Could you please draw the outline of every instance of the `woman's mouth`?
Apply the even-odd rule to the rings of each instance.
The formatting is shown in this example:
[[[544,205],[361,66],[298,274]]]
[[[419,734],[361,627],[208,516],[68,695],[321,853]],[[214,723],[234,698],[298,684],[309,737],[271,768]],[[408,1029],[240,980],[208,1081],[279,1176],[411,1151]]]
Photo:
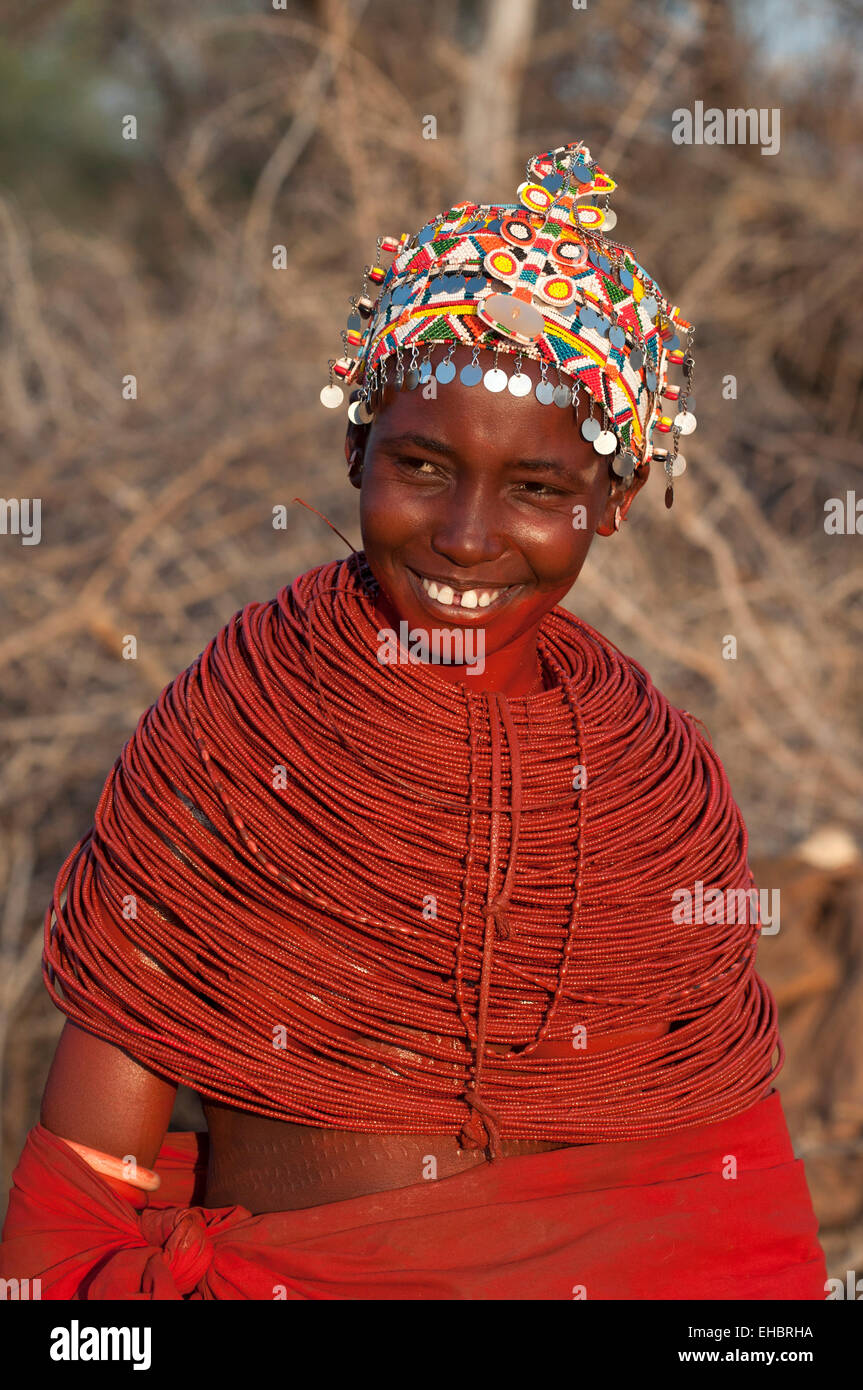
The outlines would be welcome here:
[[[448,618],[469,621],[490,616],[511,601],[514,595],[522,591],[525,585],[492,586],[485,584],[459,590],[444,581],[437,580],[406,567],[413,589],[421,603],[432,612]]]

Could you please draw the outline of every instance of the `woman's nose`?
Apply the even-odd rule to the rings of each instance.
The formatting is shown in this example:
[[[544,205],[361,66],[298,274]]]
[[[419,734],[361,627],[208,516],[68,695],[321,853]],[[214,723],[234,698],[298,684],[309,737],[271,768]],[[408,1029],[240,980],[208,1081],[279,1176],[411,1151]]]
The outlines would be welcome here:
[[[434,550],[453,564],[465,569],[495,560],[508,548],[499,526],[494,507],[479,497],[468,498],[456,495],[448,501],[447,511],[432,530],[431,543]]]

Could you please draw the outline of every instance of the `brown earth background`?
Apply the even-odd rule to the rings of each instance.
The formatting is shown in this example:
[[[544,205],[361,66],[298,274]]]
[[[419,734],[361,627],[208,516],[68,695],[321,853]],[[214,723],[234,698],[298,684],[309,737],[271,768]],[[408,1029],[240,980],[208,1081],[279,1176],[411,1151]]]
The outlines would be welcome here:
[[[781,892],[781,931],[761,939],[758,967],[778,997],[787,1061],[779,1083],[796,1151],[805,1159],[831,1275],[863,1274],[863,879],[860,857],[863,536],[825,532],[825,501],[863,491],[863,319],[859,316],[863,11],[851,0],[740,6],[703,0],[637,5],[616,0],[436,1],[328,0],[253,2],[0,3],[0,494],[43,499],[41,544],[1,533],[0,1025],[2,1193],[32,1123],[62,1021],[40,983],[41,921],[59,865],[89,824],[103,780],[141,712],[243,603],[269,597],[302,570],[346,552],[325,524],[291,499],[298,494],[360,545],[356,493],[345,482],[343,411],[324,411],[317,397],[379,234],[400,235],[461,199],[512,201],[529,154],[580,138],[618,182],[616,231],[697,326],[695,385],[699,422],[670,514],[652,478],[619,536],[596,544],[568,605],[646,666],[671,700],[701,717],[725,763],[749,827],[758,884]],[[779,109],[781,146],[673,144],[672,112],[704,107]],[[194,1096],[180,1093],[173,1127],[204,1127]],[[138,637],[138,660],[122,659],[124,635]],[[137,377],[137,400],[122,397],[126,375]],[[288,507],[288,529],[271,524],[277,505]],[[137,117],[137,139],[121,136],[126,115]],[[726,636],[737,638],[737,660],[721,656]],[[287,248],[285,269],[272,267],[277,245]]]

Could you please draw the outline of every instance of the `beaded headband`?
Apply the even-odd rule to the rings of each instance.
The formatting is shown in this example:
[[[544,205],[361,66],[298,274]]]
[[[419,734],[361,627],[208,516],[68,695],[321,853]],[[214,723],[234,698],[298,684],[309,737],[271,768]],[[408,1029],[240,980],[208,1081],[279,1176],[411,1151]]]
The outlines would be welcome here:
[[[431,380],[433,348],[448,349],[434,368],[435,381],[445,384],[456,376],[452,356],[457,344],[472,347],[472,360],[459,374],[462,383],[521,396],[533,391],[541,404],[577,405],[582,386],[591,403],[580,431],[600,455],[615,455],[611,466],[618,477],[631,480],[636,468],[653,461],[665,466],[667,507],[673,504],[673,480],[687,468],[677,442],[696,428],[692,390],[694,329],[666,299],[629,248],[605,237],[618,221],[608,202],[616,183],[594,162],[582,141],[531,157],[514,204],[480,205],[465,201],[430,219],[415,235],[378,237],[376,264],[365,267],[362,296],[350,299],[352,310],[342,334],[344,356],[330,360],[329,384],[319,393],[323,405],[337,409],[345,395],[333,376],[361,387],[347,414],[356,425],[373,420],[377,394],[387,383],[387,360],[396,355],[395,385],[413,390]],[[524,355],[540,363],[541,378],[536,384],[520,369]],[[484,372],[477,361],[480,348],[495,349],[494,367]],[[510,377],[498,365],[499,352],[516,354]],[[668,381],[671,366],[682,368],[683,383]],[[395,255],[388,270],[380,264],[383,251]],[[549,366],[556,371],[557,385],[547,379]],[[580,200],[603,197],[603,206]],[[381,286],[373,301],[369,286]]]

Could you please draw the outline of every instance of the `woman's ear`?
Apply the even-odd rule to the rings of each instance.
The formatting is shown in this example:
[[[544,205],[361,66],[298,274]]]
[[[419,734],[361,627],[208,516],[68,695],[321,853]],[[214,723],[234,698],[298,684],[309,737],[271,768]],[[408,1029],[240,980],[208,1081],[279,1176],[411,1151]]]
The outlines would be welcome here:
[[[625,519],[633,500],[649,477],[650,467],[649,462],[637,466],[630,484],[626,486],[623,480],[612,474],[612,484],[603,511],[601,520],[596,529],[597,534],[607,536],[618,530],[621,522]]]
[[[348,475],[350,483],[358,490],[361,486],[361,476],[370,427],[370,424],[355,424],[349,421],[346,433],[345,444],[345,456],[348,463]]]

